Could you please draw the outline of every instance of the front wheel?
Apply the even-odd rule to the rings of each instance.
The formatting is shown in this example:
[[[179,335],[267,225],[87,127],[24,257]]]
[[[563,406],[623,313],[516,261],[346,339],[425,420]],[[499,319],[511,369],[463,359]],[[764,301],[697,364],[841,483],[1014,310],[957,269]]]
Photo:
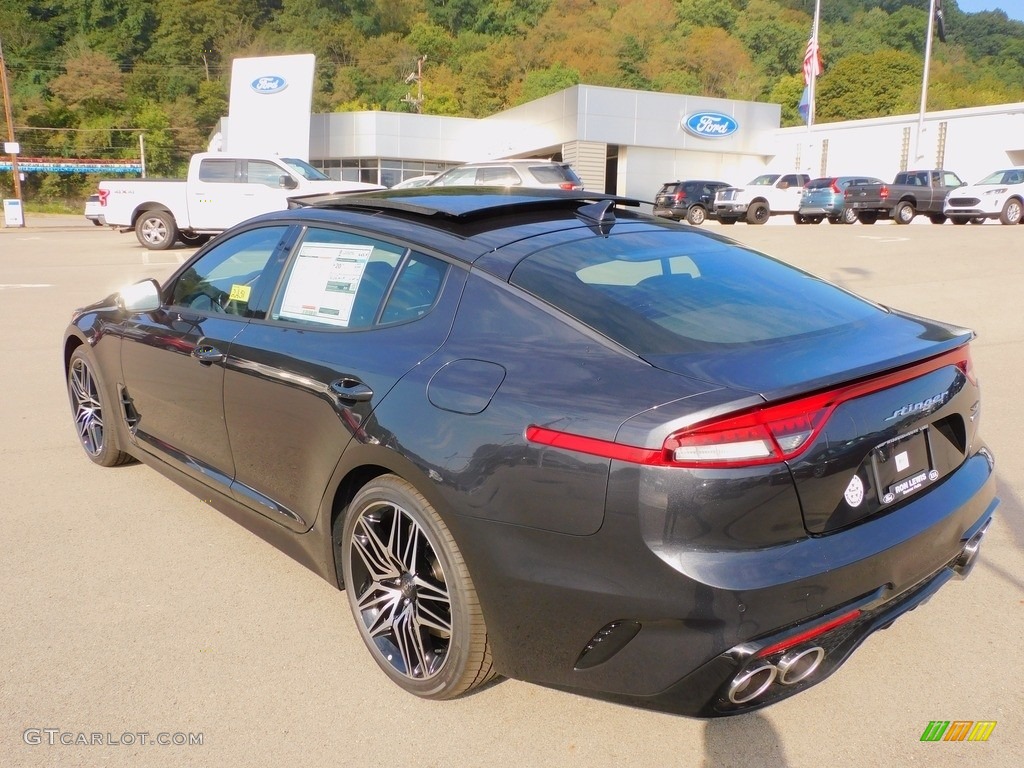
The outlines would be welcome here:
[[[172,247],[178,235],[178,230],[174,218],[168,211],[160,210],[151,210],[141,213],[136,221],[135,230],[139,242],[145,247],[152,250],[165,250]]]
[[[693,205],[688,210],[686,216],[688,223],[699,226],[704,223],[707,217],[707,211],[700,205]]]
[[[750,224],[761,225],[766,224],[770,217],[770,211],[769,207],[766,203],[760,202],[751,205],[747,212],[747,222]]]
[[[965,225],[968,223],[969,219],[965,217],[951,217],[950,221],[951,220],[954,225]]]
[[[411,484],[394,475],[382,475],[361,489],[335,524],[334,538],[336,559],[341,562],[343,582],[360,635],[377,664],[400,688],[427,699],[449,699],[479,687],[494,676],[486,625],[471,577],[450,531],[432,506]]]
[[[897,205],[893,212],[893,218],[895,222],[900,225],[906,225],[912,222],[916,214],[913,204],[907,201],[903,201]]]
[[[1008,225],[1012,225],[1020,223],[1022,216],[1022,206],[1021,201],[1015,198],[1010,198],[1004,205],[999,217],[1001,224]]]
[[[69,361],[67,379],[68,392],[76,429],[81,445],[90,459],[99,466],[110,467],[131,462],[133,457],[121,450],[114,425],[117,414],[109,405],[103,384],[93,358],[86,347],[80,346],[74,352]]]
[[[844,208],[840,216],[842,223],[852,225],[859,219],[855,209],[843,207]]]

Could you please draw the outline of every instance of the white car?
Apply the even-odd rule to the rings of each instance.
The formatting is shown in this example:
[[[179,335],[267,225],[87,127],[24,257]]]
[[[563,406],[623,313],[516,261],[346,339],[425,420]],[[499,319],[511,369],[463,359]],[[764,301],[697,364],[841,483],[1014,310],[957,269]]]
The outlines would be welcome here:
[[[102,216],[103,212],[99,194],[91,194],[87,199],[84,210],[84,216],[97,226],[103,226],[104,221]]]
[[[421,175],[407,179],[392,186],[391,189],[418,188],[426,185],[435,178],[437,174],[429,174],[427,175]]]
[[[997,219],[1004,225],[1017,224],[1021,222],[1024,211],[1024,167],[1017,167],[997,171],[973,185],[966,185],[953,190],[947,196],[944,202],[943,214],[955,224],[962,225],[968,222],[983,223],[985,219]]]

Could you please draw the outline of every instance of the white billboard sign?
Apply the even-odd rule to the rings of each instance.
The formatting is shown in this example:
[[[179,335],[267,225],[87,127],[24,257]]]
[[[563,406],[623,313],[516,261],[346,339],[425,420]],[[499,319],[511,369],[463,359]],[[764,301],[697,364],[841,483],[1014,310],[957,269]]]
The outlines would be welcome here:
[[[304,160],[309,160],[311,108],[315,58],[313,54],[235,59],[232,66],[228,127],[222,150],[238,155],[297,157]]]

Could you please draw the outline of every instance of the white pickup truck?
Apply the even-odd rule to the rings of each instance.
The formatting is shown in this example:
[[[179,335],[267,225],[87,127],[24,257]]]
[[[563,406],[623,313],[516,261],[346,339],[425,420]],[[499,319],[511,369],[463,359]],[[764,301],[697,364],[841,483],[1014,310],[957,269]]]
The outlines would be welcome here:
[[[803,188],[811,179],[808,174],[765,174],[757,177],[744,187],[728,187],[717,190],[713,209],[720,224],[733,224],[742,217],[750,224],[765,224],[772,215],[783,213],[796,214],[800,205]]]
[[[380,190],[380,186],[358,182],[334,181],[302,160],[278,157],[240,157],[219,153],[198,153],[191,158],[186,180],[109,180],[99,182],[99,223],[127,231],[134,230],[140,243],[151,250],[163,250],[180,241],[187,245],[200,245],[214,235],[256,215],[286,208],[291,197],[363,190]]]

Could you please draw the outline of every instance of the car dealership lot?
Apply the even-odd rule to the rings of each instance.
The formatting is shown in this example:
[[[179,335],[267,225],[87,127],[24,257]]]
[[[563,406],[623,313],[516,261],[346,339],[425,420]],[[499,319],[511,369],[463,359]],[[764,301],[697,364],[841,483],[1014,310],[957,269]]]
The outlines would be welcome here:
[[[1024,320],[1019,310],[1024,228],[995,226],[704,226],[788,260],[870,298],[978,330],[972,353],[984,392],[983,434],[997,456],[1002,502],[974,573],[866,643],[832,678],[792,699],[751,715],[705,722],[636,709],[506,679],[454,703],[425,702],[403,693],[369,662],[340,592],[152,470],[138,465],[103,471],[89,463],[76,443],[62,379],[58,341],[72,309],[137,278],[167,276],[191,250],[145,251],[133,237],[95,228],[86,219],[30,216],[24,230],[0,230],[0,338],[5,492],[0,507],[6,545],[0,562],[6,635],[0,651],[0,765],[220,765],[309,763],[486,766],[505,761],[528,765],[754,765],[1016,765],[1024,730],[1018,645],[1024,630],[1024,468],[1019,460],[1024,424],[1014,397],[1024,370]],[[987,743],[920,743],[920,735],[931,720],[997,721]],[[160,734],[202,734],[202,744],[149,745]],[[103,744],[61,744],[97,734]]]

